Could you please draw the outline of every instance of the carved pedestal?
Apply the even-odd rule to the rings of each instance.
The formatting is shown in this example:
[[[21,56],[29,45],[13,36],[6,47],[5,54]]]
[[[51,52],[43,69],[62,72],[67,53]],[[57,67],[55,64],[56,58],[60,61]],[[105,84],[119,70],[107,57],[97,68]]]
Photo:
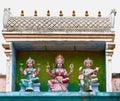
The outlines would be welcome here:
[[[33,87],[34,91],[40,91],[40,83],[34,83],[33,85],[34,89]],[[20,84],[20,91],[25,91],[25,87],[24,86]]]
[[[92,83],[92,88],[93,92],[99,92],[99,83]],[[84,91],[83,90],[82,86],[79,84],[80,88],[80,92]]]

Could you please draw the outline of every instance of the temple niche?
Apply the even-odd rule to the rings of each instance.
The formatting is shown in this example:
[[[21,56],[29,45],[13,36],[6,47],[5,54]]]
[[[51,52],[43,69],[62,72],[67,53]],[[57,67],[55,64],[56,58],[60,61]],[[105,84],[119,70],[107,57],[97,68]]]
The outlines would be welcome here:
[[[56,17],[50,16],[50,11],[48,10],[46,18],[38,15],[36,10],[34,16],[25,16],[23,9],[20,16],[13,16],[11,12],[10,8],[5,8],[3,18],[3,27],[2,34],[5,39],[6,43],[2,44],[5,50],[5,53],[7,57],[7,63],[6,70],[7,68],[6,85],[6,91],[20,91],[20,80],[24,78],[21,74],[20,68],[20,64],[23,63],[23,69],[27,68],[26,67],[26,60],[30,57],[35,60],[35,67],[38,67],[37,64],[40,63],[40,74],[38,75],[40,86],[40,91],[49,91],[48,82],[51,78],[46,71],[46,67],[48,63],[51,67],[50,70],[52,70],[56,65],[55,61],[55,57],[60,54],[65,58],[64,66],[67,71],[70,71],[69,65],[74,63],[74,70],[69,78],[68,91],[70,92],[74,91],[79,92],[80,90],[78,77],[79,75],[79,68],[80,66],[84,67],[83,61],[88,58],[92,59],[94,63],[92,68],[99,67],[100,69],[97,75],[99,86],[98,85],[99,92],[112,92],[112,84],[111,79],[112,81],[111,71],[112,57],[114,50],[115,46],[114,42],[115,34],[114,27],[116,11],[113,8],[108,16],[103,16],[99,10],[98,15],[94,17],[90,15],[88,11],[85,11],[85,17],[77,16],[74,10],[72,16],[66,17],[62,15],[64,15],[62,11],[60,11],[59,16]]]

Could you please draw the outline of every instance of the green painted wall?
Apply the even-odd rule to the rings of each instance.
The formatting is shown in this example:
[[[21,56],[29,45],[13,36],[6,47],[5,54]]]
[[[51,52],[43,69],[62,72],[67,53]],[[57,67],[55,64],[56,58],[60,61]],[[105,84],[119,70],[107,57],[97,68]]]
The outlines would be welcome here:
[[[16,57],[17,62],[16,77],[16,91],[20,90],[19,86],[20,80],[20,79],[25,78],[25,77],[21,75],[20,70],[19,71],[20,65],[18,64],[22,63],[24,64],[23,67],[24,69],[26,66],[26,60],[30,57],[34,59],[35,61],[35,68],[37,68],[37,64],[40,63],[41,65],[41,70],[39,75],[38,75],[40,79],[41,87],[41,91],[48,91],[47,81],[52,78],[46,73],[46,66],[48,61],[51,64],[55,63],[55,57],[59,54],[63,55],[65,59],[65,63],[64,66],[69,72],[69,64],[73,63],[74,65],[74,71],[72,75],[70,76],[69,87],[69,91],[79,91],[79,85],[78,87],[79,82],[78,78],[79,72],[79,70],[78,70],[80,66],[84,67],[83,62],[88,57],[92,59],[94,63],[93,64],[93,68],[97,67],[96,66],[100,67],[100,70],[98,74],[99,81],[100,85],[99,89],[100,91],[104,91],[106,90],[105,86],[106,87],[105,66],[105,58],[104,51],[17,51],[17,59]]]

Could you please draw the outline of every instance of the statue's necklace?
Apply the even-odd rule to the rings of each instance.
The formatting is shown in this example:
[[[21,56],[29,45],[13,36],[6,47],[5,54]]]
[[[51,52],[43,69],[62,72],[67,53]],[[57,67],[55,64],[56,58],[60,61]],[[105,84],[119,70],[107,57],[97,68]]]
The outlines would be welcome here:
[[[58,75],[61,75],[61,69],[58,69]]]

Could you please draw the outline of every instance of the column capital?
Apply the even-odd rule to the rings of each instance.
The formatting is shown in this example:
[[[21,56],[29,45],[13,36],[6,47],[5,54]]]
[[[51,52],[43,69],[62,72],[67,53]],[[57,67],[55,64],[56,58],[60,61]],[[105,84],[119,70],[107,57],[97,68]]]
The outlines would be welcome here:
[[[12,53],[11,47],[11,43],[3,43],[2,45],[4,49],[4,53],[5,53],[7,57],[10,57]]]
[[[115,43],[113,42],[107,42],[106,45],[106,56],[108,56],[112,57],[113,53],[114,53]]]

